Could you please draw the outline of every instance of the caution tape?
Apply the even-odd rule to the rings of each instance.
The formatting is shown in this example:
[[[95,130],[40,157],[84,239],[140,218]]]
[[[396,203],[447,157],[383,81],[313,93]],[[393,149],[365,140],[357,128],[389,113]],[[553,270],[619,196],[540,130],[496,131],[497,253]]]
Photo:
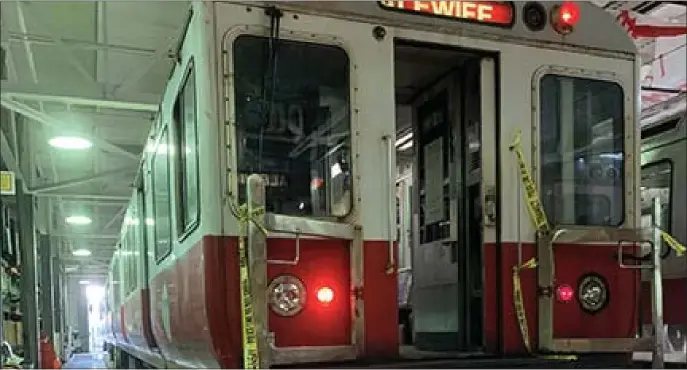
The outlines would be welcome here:
[[[550,226],[541,202],[538,191],[525,160],[524,154],[522,150],[521,141],[522,132],[518,129],[514,141],[510,144],[509,148],[515,155],[518,165],[520,173],[520,178],[525,190],[525,198],[530,216],[534,225],[538,232],[542,233],[546,233],[550,232]]]
[[[661,231],[661,237],[664,242],[672,249],[673,249],[678,257],[684,255],[687,250],[687,248],[679,242],[671,235],[665,232]]]
[[[519,274],[522,269],[533,269],[537,267],[537,263],[535,258],[532,258],[521,265],[517,265],[513,267],[513,288],[514,304],[522,339],[528,353],[532,352],[530,341],[529,330],[526,312],[523,301],[520,275]]]
[[[512,143],[510,144],[509,149],[514,153],[519,169],[521,182],[525,191],[524,195],[531,220],[539,234],[546,234],[550,233],[551,229],[539,196],[538,190],[525,160],[525,156],[522,150],[521,141],[522,132],[518,130]],[[513,267],[513,286],[514,306],[523,343],[528,353],[532,352],[526,309],[525,309],[521,283],[520,272],[526,269],[533,269],[537,268],[537,263],[536,258],[532,258],[521,265],[517,265]],[[538,358],[553,360],[576,360],[578,357],[574,355],[537,355]]]
[[[244,369],[260,369],[260,357],[257,340],[257,331],[250,282],[248,259],[248,251],[246,247],[246,236],[248,231],[248,227],[251,223],[258,227],[260,231],[266,235],[267,231],[257,220],[264,212],[264,208],[258,207],[250,209],[246,203],[237,207],[232,203],[230,207],[232,213],[239,223],[239,251],[240,295],[242,332],[243,356]]]

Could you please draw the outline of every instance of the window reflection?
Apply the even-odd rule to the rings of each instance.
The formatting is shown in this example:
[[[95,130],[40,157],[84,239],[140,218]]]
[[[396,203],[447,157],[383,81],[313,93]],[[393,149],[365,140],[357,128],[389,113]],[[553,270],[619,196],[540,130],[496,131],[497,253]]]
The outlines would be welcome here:
[[[237,150],[239,173],[239,198],[245,195],[245,182],[248,175],[255,173],[264,175],[267,186],[267,210],[282,214],[320,216],[344,216],[349,212],[351,205],[349,84],[349,59],[342,49],[331,46],[281,40],[276,47],[276,78],[272,82],[271,75],[269,41],[266,37],[240,36],[234,45],[235,95],[237,123]],[[272,110],[272,120],[268,119]]]
[[[671,232],[670,221],[671,210],[670,205],[672,186],[672,164],[668,161],[662,161],[649,164],[642,167],[641,174],[641,219],[642,227],[645,228],[656,226],[669,233]],[[657,218],[654,209],[654,200],[658,201],[659,213]]]
[[[554,224],[581,225],[618,225],[622,223],[624,207],[623,192],[624,185],[623,112],[623,95],[621,87],[615,83],[554,75],[548,75],[542,78],[540,88],[541,125],[540,133],[541,182],[542,202],[550,222]]]

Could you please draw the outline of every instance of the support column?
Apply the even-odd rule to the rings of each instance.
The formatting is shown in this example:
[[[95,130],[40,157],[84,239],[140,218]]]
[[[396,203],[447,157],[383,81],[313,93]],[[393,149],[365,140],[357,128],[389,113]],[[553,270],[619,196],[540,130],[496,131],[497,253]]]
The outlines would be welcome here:
[[[62,352],[64,334],[63,336],[63,318],[62,291],[62,287],[61,283],[62,277],[59,261],[59,256],[55,254],[52,258],[53,274],[52,278],[53,302],[53,341],[55,349],[59,357],[63,357],[63,350]],[[54,252],[57,247],[56,243],[55,248],[51,248]],[[52,242],[54,239],[50,238]]]
[[[41,300],[41,306],[42,332],[46,334],[51,342],[54,343],[54,315],[53,292],[53,266],[52,249],[49,235],[40,234],[38,238],[38,247],[40,257],[41,279],[41,292],[40,296]]]
[[[39,367],[38,358],[38,345],[39,335],[38,324],[36,262],[36,245],[34,223],[34,207],[33,198],[29,195],[23,193],[23,184],[17,180],[16,192],[17,208],[19,231],[19,241],[21,253],[21,305],[23,333],[24,361],[35,368]]]

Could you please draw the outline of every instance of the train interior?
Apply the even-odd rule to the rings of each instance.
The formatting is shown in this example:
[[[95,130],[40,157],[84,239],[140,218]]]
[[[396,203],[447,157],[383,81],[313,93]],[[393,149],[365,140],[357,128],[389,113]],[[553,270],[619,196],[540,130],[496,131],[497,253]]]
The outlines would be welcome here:
[[[481,120],[480,55],[464,50],[397,40],[395,44],[395,70],[397,187],[397,226],[399,246],[399,318],[402,355],[408,357],[415,353],[478,353],[484,350],[482,280],[482,249],[481,172]]]

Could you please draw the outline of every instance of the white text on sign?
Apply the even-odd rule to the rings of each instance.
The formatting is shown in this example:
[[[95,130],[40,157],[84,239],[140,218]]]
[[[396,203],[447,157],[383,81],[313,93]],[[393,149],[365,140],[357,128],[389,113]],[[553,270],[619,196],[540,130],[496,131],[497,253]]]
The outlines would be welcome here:
[[[380,1],[379,4],[383,7],[424,14],[428,14],[446,17],[471,20],[486,23],[509,24],[512,18],[512,12],[510,6],[501,2],[473,1]]]

